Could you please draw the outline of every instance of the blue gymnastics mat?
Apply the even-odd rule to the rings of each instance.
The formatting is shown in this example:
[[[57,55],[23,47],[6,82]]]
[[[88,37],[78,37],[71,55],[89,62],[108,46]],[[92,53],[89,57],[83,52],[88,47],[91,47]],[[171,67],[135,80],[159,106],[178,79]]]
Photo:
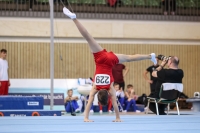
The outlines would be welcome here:
[[[92,123],[87,123],[83,122],[83,116],[55,116],[33,117],[0,117],[0,133],[200,133],[200,115],[179,115],[181,116],[173,115],[166,116],[146,115],[122,115],[121,118],[124,122],[118,123],[111,122],[115,117],[114,115],[110,116],[105,115],[99,116],[101,115],[93,115],[89,118],[95,121]]]
[[[0,110],[0,115],[3,116],[1,115],[5,116],[9,116],[13,117],[18,116],[23,116],[21,117],[26,116],[33,116],[35,114],[41,116],[52,116],[56,115],[57,116],[61,116],[61,111],[51,110]]]

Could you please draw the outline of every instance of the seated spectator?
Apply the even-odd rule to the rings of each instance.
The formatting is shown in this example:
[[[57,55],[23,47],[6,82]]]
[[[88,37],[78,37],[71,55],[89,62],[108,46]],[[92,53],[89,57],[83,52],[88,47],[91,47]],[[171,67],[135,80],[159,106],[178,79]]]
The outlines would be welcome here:
[[[79,113],[80,111],[77,101],[78,99],[78,97],[76,96],[73,97],[73,90],[71,89],[67,91],[67,95],[68,95],[65,100],[65,109],[67,113],[71,112],[70,113],[74,112]]]
[[[179,69],[178,64],[179,66],[179,58],[176,56],[170,56],[169,58],[165,58],[159,66],[153,71],[152,76],[157,78],[158,79],[156,85],[155,92],[150,94],[149,97],[158,98],[160,98],[159,95],[162,83],[182,83],[182,80],[184,76],[184,73],[182,69]],[[166,115],[165,110],[167,104],[158,104],[158,107],[159,115]],[[153,113],[157,114],[156,106],[155,103],[151,103],[149,104],[149,108]],[[164,69],[165,65],[169,66],[168,67],[168,69]]]
[[[114,87],[116,91],[116,95],[118,103],[119,111],[122,112],[123,110],[123,108],[125,96],[124,92],[122,88],[119,87],[121,86],[117,83],[114,83]]]
[[[171,15],[175,15],[176,7],[176,0],[162,0],[164,7],[164,15],[166,15],[171,13]],[[169,12],[169,13],[168,14],[168,12]]]
[[[127,84],[127,88],[125,94],[126,100],[125,98],[125,103],[126,107],[124,111],[124,112],[128,112],[126,111],[129,110],[129,109],[132,104],[133,110],[133,112],[137,112],[137,113],[142,111],[137,110],[136,101],[138,98],[137,94],[136,96],[134,90],[133,85],[129,84],[128,86]]]
[[[130,84],[126,86],[128,87],[127,88],[125,93],[129,95],[130,97],[136,101],[138,100],[138,95],[135,94],[135,92],[134,88],[132,84]]]

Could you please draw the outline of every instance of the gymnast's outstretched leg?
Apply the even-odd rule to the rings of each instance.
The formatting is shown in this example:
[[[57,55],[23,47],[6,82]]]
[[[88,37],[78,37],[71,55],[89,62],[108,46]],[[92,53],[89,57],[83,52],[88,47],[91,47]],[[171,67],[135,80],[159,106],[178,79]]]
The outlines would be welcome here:
[[[71,18],[77,27],[79,31],[82,35],[87,41],[89,46],[92,53],[96,53],[103,50],[103,49],[95,40],[88,32],[84,27],[78,20],[77,18],[76,20],[76,14],[72,13],[65,7],[63,9],[64,14]]]

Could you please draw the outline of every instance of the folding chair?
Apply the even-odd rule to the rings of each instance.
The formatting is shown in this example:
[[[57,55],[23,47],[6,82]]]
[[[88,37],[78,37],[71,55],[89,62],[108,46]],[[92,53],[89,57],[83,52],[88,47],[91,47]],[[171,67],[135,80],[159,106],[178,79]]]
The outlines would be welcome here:
[[[157,116],[158,115],[159,115],[158,107],[158,103],[161,104],[165,104],[169,105],[167,107],[167,116],[169,112],[169,107],[170,103],[175,103],[176,105],[177,111],[179,116],[180,114],[178,104],[178,100],[181,92],[183,92],[183,84],[181,83],[163,83],[161,86],[161,88],[159,94],[159,98],[157,98],[147,97],[148,101],[146,114],[147,113],[148,115],[148,111],[150,102],[155,103],[156,105]]]

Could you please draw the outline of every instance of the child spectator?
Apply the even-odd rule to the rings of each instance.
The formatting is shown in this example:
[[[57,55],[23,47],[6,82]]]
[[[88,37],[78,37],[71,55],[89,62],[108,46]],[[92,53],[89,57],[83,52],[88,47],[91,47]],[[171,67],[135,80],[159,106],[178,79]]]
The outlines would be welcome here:
[[[124,112],[128,112],[126,111],[130,108],[131,104],[133,108],[133,111],[138,113],[142,111],[137,110],[136,101],[138,98],[137,94],[136,96],[134,90],[133,85],[129,84],[128,86],[127,84],[127,89],[125,93],[126,101],[125,99],[126,109],[125,108]]]
[[[75,111],[77,113],[81,112],[80,111],[77,101],[78,99],[78,97],[76,96],[73,97],[73,90],[71,89],[67,91],[67,95],[68,95],[65,100],[65,109],[67,113],[71,112],[71,113]]]
[[[119,110],[121,113],[123,111],[123,107],[124,103],[125,95],[123,90],[122,87],[120,89],[120,85],[118,83],[114,83],[114,87],[116,91],[116,96],[118,100],[118,104]]]

